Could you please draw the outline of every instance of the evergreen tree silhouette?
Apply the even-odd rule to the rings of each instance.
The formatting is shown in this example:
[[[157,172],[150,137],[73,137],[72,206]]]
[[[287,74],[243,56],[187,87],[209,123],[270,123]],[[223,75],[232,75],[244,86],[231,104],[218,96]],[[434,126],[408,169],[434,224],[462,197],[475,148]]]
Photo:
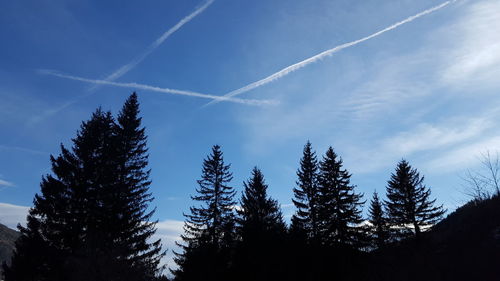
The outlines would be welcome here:
[[[235,191],[229,184],[233,177],[229,165],[224,164],[223,155],[219,145],[213,145],[211,153],[203,162],[201,179],[197,181],[199,186],[196,190],[197,195],[190,197],[195,201],[200,202],[201,206],[194,206],[190,208],[190,214],[185,214],[186,219],[184,227],[184,232],[181,236],[184,244],[178,243],[184,252],[176,253],[174,260],[179,267],[173,272],[177,280],[204,280],[221,279],[228,271],[228,262],[230,249],[234,245],[229,245],[234,239],[234,228],[235,218],[233,209],[236,203],[234,199]]]
[[[308,141],[304,147],[303,155],[300,161],[300,167],[297,171],[297,175],[298,179],[296,183],[296,187],[293,189],[294,197],[292,200],[297,209],[296,213],[292,216],[291,222],[291,232],[297,235],[305,235],[307,239],[311,239],[314,240],[318,235],[319,230],[318,219],[318,163],[315,152],[312,149],[312,144]]]
[[[235,267],[237,274],[235,277],[239,280],[276,280],[280,275],[280,265],[283,261],[281,256],[282,244],[286,229],[278,202],[267,195],[268,186],[265,182],[262,172],[256,167],[252,171],[251,179],[244,183],[244,191],[240,202],[241,207],[238,211],[238,231],[241,241],[238,246],[235,261]]]
[[[434,206],[436,200],[430,200],[431,191],[423,183],[424,179],[415,168],[412,168],[408,162],[403,159],[397,165],[395,173],[391,174],[391,178],[388,182],[387,188],[387,199],[385,203],[389,220],[392,226],[397,230],[395,234],[400,238],[412,236],[419,238],[422,231],[422,227],[431,226],[440,220],[445,212],[442,206]]]
[[[284,233],[285,229],[285,225],[279,205],[277,201],[267,196],[267,190],[268,186],[265,182],[262,172],[256,167],[252,171],[252,177],[246,182],[244,182],[244,189],[241,201],[241,208],[238,212],[240,218],[238,219],[239,227],[239,232],[243,241],[246,241],[258,238],[258,236],[270,236]]]
[[[151,243],[147,241],[154,232],[154,223],[147,222],[151,213],[145,213],[151,198],[148,192],[148,172],[143,170],[147,164],[147,155],[145,155],[145,137],[143,129],[124,131],[124,123],[116,123],[110,112],[104,112],[99,108],[93,114],[90,120],[83,122],[70,150],[61,145],[61,154],[56,157],[51,156],[52,174],[42,178],[40,194],[35,195],[34,204],[27,217],[28,227],[20,227],[21,235],[13,258],[11,267],[7,269],[6,280],[154,280],[160,273],[159,260],[163,255],[158,241]],[[141,120],[126,110],[135,107],[138,114],[137,96],[133,93],[125,105],[120,118],[126,118]],[[45,249],[38,257],[39,266],[31,266],[29,254],[36,249]],[[140,139],[140,148],[133,145],[125,147],[125,139]],[[32,278],[24,279],[18,276],[28,276],[21,270],[26,270]],[[136,157],[142,159],[141,163],[135,161]]]
[[[362,222],[361,212],[361,208],[364,202],[361,202],[362,195],[354,192],[355,186],[350,184],[350,179],[351,175],[343,168],[343,163],[341,158],[337,156],[332,147],[329,147],[326,153],[319,164],[319,210],[318,210],[321,226],[320,233],[321,243],[328,246],[345,246],[357,248],[364,240],[364,232],[357,225]]]
[[[26,228],[20,227],[21,235],[19,242],[18,249],[13,256],[11,268],[6,271],[6,280],[17,280],[16,276],[24,275],[18,270],[24,268],[36,279],[75,280],[73,273],[85,272],[81,269],[97,256],[97,214],[100,214],[97,190],[109,183],[109,176],[113,174],[111,169],[106,175],[102,175],[102,171],[111,167],[104,165],[104,159],[111,156],[110,152],[113,120],[110,113],[104,113],[99,107],[88,122],[83,122],[73,142],[72,152],[61,145],[61,153],[57,158],[51,156],[52,169],[53,175],[48,175],[43,178],[41,184],[41,194],[35,195],[34,206],[30,211],[27,218],[28,224]],[[31,267],[23,263],[30,260],[21,258],[28,255],[24,252],[36,245],[47,250],[39,262],[44,265],[43,269],[39,267]]]
[[[131,268],[137,267],[139,273],[150,279],[160,276],[164,268],[159,264],[165,253],[161,248],[161,239],[151,241],[156,231],[156,221],[150,222],[155,210],[148,210],[148,206],[154,199],[149,189],[151,182],[149,178],[150,172],[148,168],[147,140],[145,129],[142,125],[137,94],[133,93],[126,101],[117,118],[117,126],[115,126],[117,141],[116,145],[119,164],[117,167],[120,173],[117,186],[107,197],[110,201],[103,205],[111,207],[107,212],[113,215],[107,225],[110,226],[110,233],[116,234],[111,240],[116,242],[108,244],[114,251],[120,250],[119,257],[125,259]]]
[[[388,242],[389,236],[389,232],[387,219],[385,216],[383,209],[383,205],[378,196],[377,192],[375,191],[371,200],[369,210],[369,221],[372,226],[371,233],[372,231],[372,241],[374,248],[380,248],[384,246]]]
[[[21,281],[44,280],[64,280],[60,275],[59,267],[64,263],[60,254],[55,247],[50,247],[46,240],[41,235],[40,226],[40,222],[32,216],[28,216],[27,228],[17,225],[22,234],[17,240],[15,244],[16,247],[12,256],[10,265],[3,263],[3,270],[4,280],[17,280]]]

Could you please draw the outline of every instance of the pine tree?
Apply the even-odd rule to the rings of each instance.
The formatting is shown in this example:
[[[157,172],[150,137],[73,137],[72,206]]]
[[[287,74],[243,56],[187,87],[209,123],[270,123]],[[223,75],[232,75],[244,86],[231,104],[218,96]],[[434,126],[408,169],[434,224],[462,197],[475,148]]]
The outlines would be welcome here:
[[[372,231],[372,240],[374,248],[380,248],[384,246],[387,242],[389,237],[389,232],[387,220],[384,213],[383,209],[383,205],[379,199],[377,192],[375,191],[371,200],[369,210],[369,221],[372,226],[371,233]]]
[[[423,183],[424,179],[415,168],[412,168],[408,162],[403,159],[397,165],[395,173],[392,174],[387,186],[387,200],[385,203],[390,223],[395,229],[399,229],[397,235],[401,238],[411,235],[419,239],[423,227],[431,226],[439,221],[445,212],[442,206],[434,206],[436,200],[430,200],[431,191]]]
[[[183,253],[176,253],[175,261],[179,268],[173,272],[178,280],[184,280],[209,279],[224,273],[227,269],[228,252],[231,246],[227,244],[234,239],[234,223],[235,219],[233,210],[236,203],[234,199],[235,191],[229,184],[233,177],[229,165],[224,164],[223,155],[219,145],[214,145],[211,153],[203,162],[201,179],[197,181],[199,186],[196,190],[197,195],[190,197],[195,201],[200,202],[202,206],[194,206],[190,208],[190,214],[185,214],[186,220],[184,227],[184,234],[180,236],[185,244],[177,244],[183,249]]]
[[[240,204],[238,223],[238,230],[241,240],[236,249],[234,261],[233,270],[236,274],[233,279],[242,280],[277,280],[280,272],[279,269],[283,259],[280,255],[282,252],[282,244],[286,228],[278,202],[267,195],[268,186],[265,182],[262,172],[256,167],[252,171],[252,177],[246,182],[244,182],[244,189]]]
[[[318,173],[318,165],[316,156],[312,149],[312,144],[308,141],[304,147],[303,155],[300,161],[300,167],[297,171],[298,179],[296,183],[297,187],[293,189],[294,197],[292,200],[297,209],[296,213],[292,216],[292,224],[291,231],[297,233],[304,233],[308,239],[315,239],[318,234],[318,215],[317,211],[318,207],[318,185],[317,181]]]
[[[342,159],[337,156],[330,146],[319,165],[319,201],[320,235],[322,244],[329,246],[346,246],[358,248],[363,240],[363,233],[358,226],[362,221],[361,212],[360,208],[365,203],[361,201],[362,195],[354,192],[355,186],[350,184],[350,179],[351,175],[344,169]]]

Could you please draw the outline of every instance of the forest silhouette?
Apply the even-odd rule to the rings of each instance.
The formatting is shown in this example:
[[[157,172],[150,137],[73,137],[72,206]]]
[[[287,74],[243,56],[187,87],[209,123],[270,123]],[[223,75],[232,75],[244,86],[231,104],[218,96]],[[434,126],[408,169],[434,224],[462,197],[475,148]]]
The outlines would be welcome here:
[[[156,231],[156,221],[152,220],[155,208],[151,204],[154,198],[149,189],[151,185],[146,132],[141,120],[137,93],[129,95],[117,117],[99,107],[87,121],[83,121],[70,148],[61,144],[59,156],[50,156],[52,173],[43,177],[25,226],[18,226],[21,235],[17,240],[11,262],[3,264],[4,281],[37,281],[110,280],[151,281],[172,279],[177,281],[208,280],[500,280],[500,197],[498,191],[472,200],[443,219],[446,211],[433,197],[420,172],[404,159],[398,162],[388,180],[385,194],[381,196],[375,192],[368,201],[351,182],[351,173],[345,169],[342,159],[331,146],[321,157],[317,155],[311,143],[307,140],[298,163],[292,201],[296,209],[288,225],[284,218],[278,201],[269,196],[264,172],[257,167],[251,171],[240,196],[236,193],[230,164],[225,160],[221,146],[215,144],[202,163],[202,173],[192,194],[193,206],[185,212],[184,232],[174,259],[176,265],[170,270],[160,263],[165,254],[160,241],[152,239]],[[367,217],[362,216],[364,206],[368,210]]]

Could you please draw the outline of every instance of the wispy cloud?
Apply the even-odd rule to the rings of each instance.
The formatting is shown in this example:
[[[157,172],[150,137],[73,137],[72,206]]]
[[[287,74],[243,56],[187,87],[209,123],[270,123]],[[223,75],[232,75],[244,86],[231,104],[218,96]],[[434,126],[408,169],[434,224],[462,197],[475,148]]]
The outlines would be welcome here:
[[[453,149],[446,151],[435,158],[427,164],[429,170],[433,170],[439,172],[447,172],[454,171],[477,165],[477,157],[486,151],[500,151],[500,135],[480,139],[474,142],[464,144]]]
[[[103,80],[91,79],[70,75],[63,74],[52,70],[39,70],[39,73],[58,77],[62,78],[67,79],[89,83],[97,85],[106,85],[125,88],[138,89],[149,91],[171,94],[202,98],[220,101],[224,101],[256,106],[273,105],[277,104],[277,101],[271,100],[244,99],[206,94],[190,91],[181,90],[165,88],[136,83],[125,83],[115,82]]]
[[[454,27],[456,31],[450,39],[452,43],[447,54],[445,66],[442,72],[441,78],[444,83],[461,89],[465,86],[470,86],[476,90],[478,86],[498,85],[498,78],[500,75],[500,41],[497,39],[500,38],[500,1],[476,1],[464,14],[463,19]]]
[[[445,171],[453,170],[475,156],[482,150],[499,148],[500,143],[497,136],[491,137],[491,133],[495,128],[494,118],[491,113],[478,117],[451,118],[443,122],[434,124],[424,123],[418,124],[413,128],[383,139],[367,148],[363,148],[358,144],[351,145],[346,158],[353,160],[357,173],[370,173],[389,166],[402,157],[406,158],[418,156],[420,160],[425,159],[423,164],[427,169],[432,170],[441,165],[449,167]],[[377,159],[377,161],[368,161],[371,159]]]
[[[26,216],[28,215],[29,207],[10,204],[8,203],[0,203],[0,223],[1,223],[11,228],[15,229],[17,224],[26,225]]]
[[[158,222],[156,226],[157,230],[155,235],[152,239],[161,239],[163,248],[168,250],[166,255],[163,260],[162,263],[167,265],[170,268],[174,268],[177,266],[173,260],[174,256],[174,251],[181,251],[175,242],[181,242],[181,238],[180,236],[183,232],[184,221],[174,220],[164,220],[159,222]]]
[[[265,85],[281,78],[310,64],[331,56],[336,53],[342,50],[359,44],[395,29],[402,25],[409,23],[419,18],[439,10],[456,1],[456,0],[448,1],[441,4],[409,17],[388,27],[360,39],[339,45],[309,58],[284,68],[281,70],[267,77],[225,94],[224,96],[229,97],[236,96]],[[219,101],[212,101],[205,106],[215,103]]]
[[[0,187],[3,186],[9,187],[13,187],[14,185],[13,183],[5,180],[0,179]]]

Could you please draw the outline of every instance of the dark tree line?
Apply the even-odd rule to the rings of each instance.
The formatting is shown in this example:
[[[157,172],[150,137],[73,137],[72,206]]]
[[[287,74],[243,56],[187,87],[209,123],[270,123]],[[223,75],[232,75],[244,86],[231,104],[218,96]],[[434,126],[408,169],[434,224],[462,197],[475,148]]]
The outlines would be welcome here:
[[[388,244],[396,244],[409,238],[418,241],[422,231],[436,223],[444,213],[443,208],[430,199],[430,191],[423,183],[423,177],[404,160],[400,161],[387,186],[387,200],[382,201],[375,192],[369,208],[369,218],[365,221],[361,215],[364,203],[362,194],[357,193],[350,181],[351,174],[344,168],[342,160],[330,146],[322,159],[318,160],[310,142],[306,142],[300,161],[293,201],[296,211],[288,228],[285,223],[277,201],[269,197],[263,173],[257,168],[253,169],[250,179],[243,183],[244,190],[238,205],[236,205],[235,193],[231,183],[232,176],[229,165],[225,163],[219,145],[214,146],[211,153],[203,163],[202,178],[198,181],[197,196],[192,197],[202,207],[192,207],[186,216],[185,231],[181,245],[183,251],[176,254],[177,269],[172,271],[176,280],[370,280],[369,270],[365,270],[365,264],[369,261],[371,251],[383,249]]]
[[[267,184],[262,171],[256,167],[251,172],[249,179],[243,183],[243,192],[239,199],[232,182],[231,165],[225,162],[220,146],[214,145],[210,154],[203,160],[201,177],[197,182],[196,194],[191,197],[194,203],[187,214],[179,252],[174,253],[176,266],[171,272],[176,281],[216,280],[371,280],[369,265],[372,253],[403,241],[413,240],[418,242],[424,231],[440,220],[445,211],[430,198],[430,190],[423,184],[424,178],[404,160],[399,162],[386,187],[386,200],[381,200],[375,192],[369,206],[369,218],[363,219],[362,212],[364,203],[363,196],[351,182],[351,175],[344,167],[342,158],[330,146],[319,160],[310,142],[306,142],[299,164],[293,200],[296,210],[292,217],[290,227],[286,224],[278,202],[269,196]],[[59,281],[97,280],[151,281],[167,279],[161,261],[165,254],[159,240],[153,241],[156,222],[151,220],[155,210],[149,206],[153,199],[149,187],[151,183],[149,179],[147,139],[139,114],[138,96],[134,92],[127,100],[116,118],[110,113],[98,108],[88,121],[83,122],[69,149],[62,144],[59,156],[51,156],[52,173],[42,177],[40,193],[35,195],[33,208],[29,212],[26,227],[18,226],[21,232],[11,264],[3,264],[5,281]]]

